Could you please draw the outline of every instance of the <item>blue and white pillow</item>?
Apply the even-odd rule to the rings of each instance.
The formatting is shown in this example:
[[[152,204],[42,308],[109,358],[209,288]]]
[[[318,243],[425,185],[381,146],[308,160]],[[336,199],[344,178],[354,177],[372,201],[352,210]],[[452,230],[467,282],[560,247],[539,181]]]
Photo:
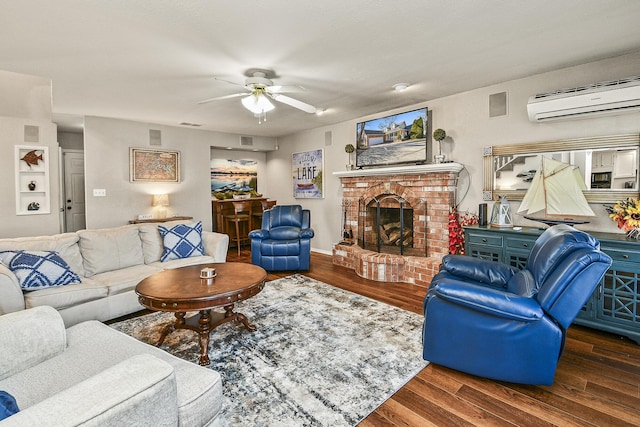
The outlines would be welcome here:
[[[80,277],[70,269],[66,262],[54,251],[31,251],[18,250],[14,251],[4,251],[0,252],[0,262],[8,268],[15,274],[22,289],[27,290],[32,290],[78,283],[82,282]]]
[[[163,240],[164,249],[161,258],[161,262],[178,259],[204,255],[204,248],[202,242],[202,224],[200,220],[195,225],[179,224],[169,229],[159,224],[158,229]]]

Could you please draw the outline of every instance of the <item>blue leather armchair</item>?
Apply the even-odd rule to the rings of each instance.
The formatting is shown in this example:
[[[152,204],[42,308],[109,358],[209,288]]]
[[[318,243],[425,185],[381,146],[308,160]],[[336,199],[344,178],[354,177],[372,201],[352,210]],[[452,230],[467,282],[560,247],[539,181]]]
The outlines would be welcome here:
[[[270,271],[309,270],[310,260],[310,240],[314,235],[314,231],[310,227],[310,211],[302,209],[301,205],[277,205],[263,213],[261,230],[254,230],[249,233],[251,240],[252,263]]]
[[[458,255],[448,255],[443,258],[440,272],[434,276],[424,302],[423,358],[434,363],[479,376],[516,383],[549,385],[553,383],[557,362],[563,351],[566,331],[611,264],[611,258],[599,250],[599,242],[588,234],[565,225],[556,225],[548,229],[536,240],[524,269],[520,270],[504,264]]]

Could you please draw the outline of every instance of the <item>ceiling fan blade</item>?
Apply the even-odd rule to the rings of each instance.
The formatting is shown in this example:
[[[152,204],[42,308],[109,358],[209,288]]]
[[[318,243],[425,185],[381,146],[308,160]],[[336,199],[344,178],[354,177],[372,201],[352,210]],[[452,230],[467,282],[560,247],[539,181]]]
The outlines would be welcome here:
[[[244,87],[245,87],[245,84],[243,83],[239,83],[228,80],[223,79],[218,77],[213,77],[214,80],[219,81],[237,86]]]
[[[275,85],[271,86],[267,86],[266,88],[267,92],[274,94],[289,93],[296,93],[305,92],[306,90],[304,87],[300,86],[290,86]]]
[[[203,100],[198,102],[198,104],[205,104],[213,101],[220,100],[229,99],[237,97],[250,95],[250,93],[248,92],[245,92],[241,93],[237,93],[229,95],[217,97],[215,97]]]
[[[292,98],[284,95],[276,94],[269,94],[273,99],[277,101],[291,106],[311,114],[316,113],[316,107],[298,100]]]

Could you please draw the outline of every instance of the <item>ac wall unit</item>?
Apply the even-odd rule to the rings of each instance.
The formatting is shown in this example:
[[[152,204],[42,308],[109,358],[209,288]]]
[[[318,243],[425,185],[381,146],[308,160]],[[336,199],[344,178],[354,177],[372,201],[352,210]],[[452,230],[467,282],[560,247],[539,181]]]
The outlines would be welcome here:
[[[527,106],[528,116],[531,121],[542,122],[556,120],[581,119],[594,116],[611,115],[640,111],[640,76],[636,76],[618,80],[601,82],[579,87],[566,89],[540,94],[530,97]]]

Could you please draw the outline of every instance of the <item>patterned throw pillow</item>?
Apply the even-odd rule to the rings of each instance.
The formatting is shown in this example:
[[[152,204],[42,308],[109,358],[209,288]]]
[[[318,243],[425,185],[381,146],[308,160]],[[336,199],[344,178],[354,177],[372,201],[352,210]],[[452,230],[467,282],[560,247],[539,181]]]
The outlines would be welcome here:
[[[161,262],[195,256],[200,256],[204,255],[204,249],[201,236],[202,232],[202,224],[200,221],[194,225],[180,224],[170,228],[159,225],[158,229],[163,239],[163,243],[164,249],[161,258]]]
[[[16,400],[12,395],[5,391],[0,391],[0,421],[20,411],[18,407]]]
[[[28,290],[32,290],[78,283],[81,281],[80,277],[70,269],[66,262],[54,251],[28,251],[19,250],[15,251],[4,251],[0,252],[0,262],[8,268],[15,274],[22,289]]]

